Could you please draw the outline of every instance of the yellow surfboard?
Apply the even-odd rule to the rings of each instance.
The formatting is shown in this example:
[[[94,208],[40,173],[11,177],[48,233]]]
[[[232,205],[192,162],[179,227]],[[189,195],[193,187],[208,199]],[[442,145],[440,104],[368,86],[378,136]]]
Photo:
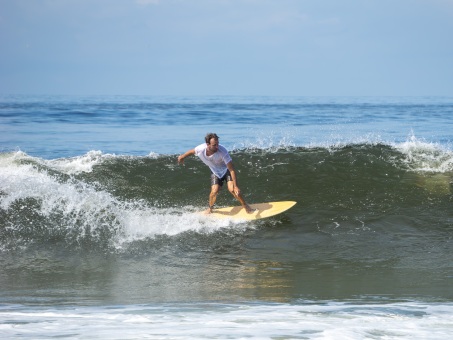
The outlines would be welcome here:
[[[277,202],[273,202],[254,204],[249,204],[255,211],[249,214],[245,210],[242,206],[227,207],[223,208],[214,209],[212,213],[208,215],[217,218],[227,219],[250,220],[256,220],[269,217],[274,216],[283,212],[289,209],[294,206],[298,202],[292,201],[281,201]]]

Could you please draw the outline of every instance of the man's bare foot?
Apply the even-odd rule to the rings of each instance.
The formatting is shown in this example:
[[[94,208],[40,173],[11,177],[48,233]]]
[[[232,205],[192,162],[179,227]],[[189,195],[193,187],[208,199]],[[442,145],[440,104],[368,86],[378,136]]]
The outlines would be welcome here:
[[[255,208],[251,208],[247,203],[244,207],[244,208],[248,214],[250,214],[256,211],[256,209]]]
[[[212,208],[209,208],[203,212],[203,214],[208,215],[212,213]]]

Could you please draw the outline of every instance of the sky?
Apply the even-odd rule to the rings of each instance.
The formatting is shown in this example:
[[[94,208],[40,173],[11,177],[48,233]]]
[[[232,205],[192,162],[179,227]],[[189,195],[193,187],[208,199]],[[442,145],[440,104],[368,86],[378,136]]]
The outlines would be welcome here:
[[[453,96],[453,0],[0,0],[0,94],[93,95],[245,95],[284,96]]]

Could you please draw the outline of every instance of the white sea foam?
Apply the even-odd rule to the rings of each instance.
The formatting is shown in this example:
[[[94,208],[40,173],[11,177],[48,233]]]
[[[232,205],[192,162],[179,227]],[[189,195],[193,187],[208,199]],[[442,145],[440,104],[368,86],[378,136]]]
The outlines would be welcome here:
[[[25,306],[12,306],[4,305],[0,307],[0,333],[3,338],[34,339],[44,337],[52,338],[63,337],[69,339],[144,339],[242,339],[246,338],[255,339],[293,338],[318,339],[428,339],[444,340],[450,338],[453,327],[453,305],[416,302],[377,304],[361,304],[328,302],[314,304],[267,304],[263,303],[241,304],[216,304],[212,303],[116,306],[96,307],[61,307],[41,308]]]
[[[24,160],[32,161],[37,164],[41,164],[51,169],[70,175],[92,172],[93,168],[97,165],[101,164],[106,161],[117,158],[130,158],[134,156],[109,154],[109,153],[106,154],[98,150],[92,150],[80,156],[65,158],[51,159],[49,160],[30,156],[21,151],[3,154],[4,159],[8,159],[16,161]],[[156,159],[160,157],[160,155],[151,151],[147,157],[152,159]],[[135,156],[135,158],[139,158],[139,156]]]
[[[69,158],[64,158],[52,160],[42,160],[43,163],[52,168],[67,174],[75,174],[83,172],[91,172],[94,166],[100,163],[104,160],[109,158],[114,157],[114,155],[108,154],[104,154],[100,151],[93,150],[82,156],[75,157]]]
[[[413,135],[408,138],[408,140],[402,143],[395,144],[394,147],[398,150],[405,156],[404,160],[409,169],[422,172],[429,172],[444,173],[453,171],[453,152],[446,147],[437,143],[428,142],[424,140],[418,139]]]

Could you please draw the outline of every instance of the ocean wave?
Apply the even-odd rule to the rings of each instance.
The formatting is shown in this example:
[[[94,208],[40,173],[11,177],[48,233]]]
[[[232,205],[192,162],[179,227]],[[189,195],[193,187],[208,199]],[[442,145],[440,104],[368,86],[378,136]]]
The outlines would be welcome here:
[[[101,248],[119,249],[132,242],[154,238],[158,235],[174,236],[189,232],[212,233],[235,225],[230,221],[210,221],[194,213],[205,209],[209,190],[209,170],[195,158],[188,159],[185,166],[177,166],[176,155],[129,156],[106,154],[96,150],[78,157],[47,160],[30,156],[22,152],[4,153],[0,155],[0,224],[4,249],[33,242],[61,242],[77,247],[94,245]],[[289,143],[280,143],[276,146],[258,145],[233,150],[232,155],[238,172],[241,188],[249,202],[260,202],[284,200],[293,200],[301,202],[287,214],[297,223],[313,223],[318,231],[330,234],[347,231],[378,229],[387,223],[387,217],[401,214],[417,216],[417,220],[399,219],[414,226],[421,223],[436,226],[440,229],[450,228],[448,211],[445,207],[450,205],[453,177],[453,152],[436,144],[412,138],[405,142],[388,144],[375,143],[300,147]],[[220,206],[237,205],[236,201],[226,191],[217,199]],[[251,223],[244,228],[253,228],[255,224]]]
[[[140,198],[128,199],[117,197],[103,188],[97,181],[89,183],[72,176],[62,176],[54,171],[59,170],[65,175],[70,174],[91,173],[93,165],[113,159],[111,155],[104,157],[98,153],[92,153],[87,156],[93,162],[85,163],[69,158],[66,165],[62,159],[56,163],[37,160],[22,153],[3,155],[0,162],[0,224],[2,248],[23,246],[36,241],[46,243],[60,242],[77,247],[94,244],[103,248],[120,249],[124,244],[161,235],[174,235],[189,231],[209,232],[231,225],[231,221],[210,221],[208,226],[206,218],[194,212],[198,210],[192,206],[165,207],[155,200],[151,203]],[[50,167],[43,169],[43,164]],[[125,160],[122,156],[118,160]]]

